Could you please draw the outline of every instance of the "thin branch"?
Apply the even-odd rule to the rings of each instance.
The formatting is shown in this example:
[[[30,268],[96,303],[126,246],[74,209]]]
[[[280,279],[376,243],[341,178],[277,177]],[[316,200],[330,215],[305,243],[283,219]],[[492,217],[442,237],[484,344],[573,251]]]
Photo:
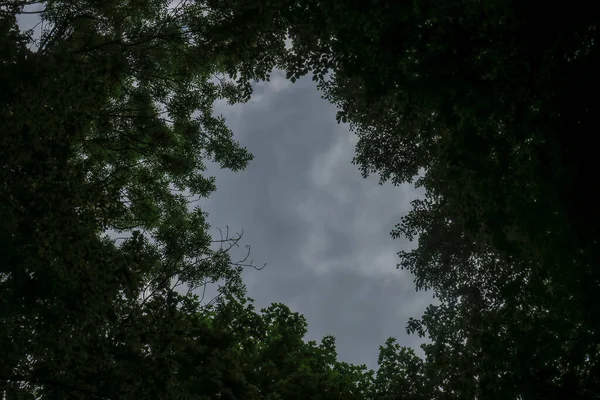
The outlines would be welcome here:
[[[203,301],[205,296],[206,290],[208,283],[208,279],[205,279],[204,282],[203,287],[202,296],[200,300],[200,304]],[[210,282],[213,283],[214,283],[214,281]]]

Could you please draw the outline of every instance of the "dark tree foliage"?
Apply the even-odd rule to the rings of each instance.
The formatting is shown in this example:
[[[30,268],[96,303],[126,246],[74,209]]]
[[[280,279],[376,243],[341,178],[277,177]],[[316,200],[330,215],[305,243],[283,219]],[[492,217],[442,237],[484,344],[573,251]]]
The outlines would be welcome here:
[[[242,40],[261,40],[249,31],[242,38],[219,28],[223,13],[202,3],[182,2],[173,7],[161,0],[133,1],[40,1],[41,11],[31,11],[28,1],[0,2],[0,257],[0,392],[11,398],[77,399],[82,398],[193,398],[218,395],[224,385],[244,395],[237,376],[227,375],[231,343],[224,330],[211,330],[193,316],[203,309],[189,293],[210,282],[221,282],[221,295],[243,296],[240,270],[250,264],[232,262],[227,251],[239,238],[211,239],[203,210],[190,207],[189,196],[206,196],[215,189],[213,178],[203,175],[205,159],[232,170],[243,169],[252,156],[237,144],[222,118],[213,114],[212,105],[218,98],[236,102],[248,100],[251,80],[260,78],[273,67],[254,56],[265,48],[242,46]],[[15,17],[24,12],[37,13],[43,25],[41,36],[20,32]],[[199,379],[197,392],[182,389],[181,366],[191,364],[186,373],[212,377]],[[122,236],[119,240],[106,235],[107,230]]]
[[[338,119],[349,122],[359,136],[355,160],[364,174],[379,173],[381,180],[399,184],[416,180],[416,185],[426,189],[426,197],[418,201],[392,234],[419,240],[416,250],[400,253],[400,266],[415,274],[417,289],[433,289],[442,305],[430,307],[420,321],[410,321],[409,330],[428,334],[434,343],[426,346],[428,361],[434,365],[443,397],[488,399],[595,398],[600,392],[600,305],[597,295],[600,284],[599,260],[600,210],[594,179],[596,173],[594,135],[600,103],[597,99],[599,56],[597,30],[598,17],[589,4],[556,7],[535,2],[480,1],[346,2],[307,5],[326,32],[329,47],[312,45],[301,35],[297,36],[302,66],[289,64],[290,76],[301,75],[309,70],[333,66],[331,78],[317,76],[326,97],[340,107]],[[305,22],[290,18],[292,25],[304,26]]]
[[[600,391],[600,271],[600,208],[595,184],[595,116],[600,115],[599,86],[598,15],[591,1],[565,5],[491,0],[340,1],[238,0],[173,3],[161,0],[62,0],[41,2],[44,27],[38,39],[18,30],[15,17],[34,1],[0,1],[0,300],[0,391],[10,398],[104,398],[391,399],[596,399]],[[267,79],[275,66],[285,69],[292,82],[310,72],[326,98],[339,107],[338,120],[348,122],[359,138],[355,161],[365,176],[373,172],[392,184],[413,183],[427,191],[391,234],[419,241],[416,250],[401,253],[399,266],[413,272],[417,289],[431,289],[441,302],[408,323],[408,330],[430,338],[424,361],[389,340],[381,349],[378,374],[337,361],[332,337],[319,344],[304,342],[305,320],[280,304],[258,313],[244,303],[239,263],[232,263],[226,248],[216,249],[202,210],[189,208],[187,195],[206,196],[215,189],[213,179],[202,174],[207,158],[236,171],[252,159],[211,107],[218,98],[237,103],[249,99],[252,80]],[[192,290],[216,280],[225,282],[220,292],[230,299],[207,308],[193,295],[175,290],[180,283]],[[107,229],[125,236],[121,243],[104,235]],[[292,38],[293,49],[285,50],[285,37]]]
[[[251,80],[267,78],[276,61],[283,60],[285,31],[282,24],[265,31],[262,12],[250,18],[243,7],[232,11],[218,3],[183,2],[171,7],[164,1],[41,1],[39,14],[44,24],[41,36],[19,31],[15,16],[30,11],[28,1],[0,2],[0,222],[0,395],[7,399],[245,399],[249,400],[302,399],[340,400],[372,398],[374,372],[337,360],[334,337],[325,337],[321,343],[306,342],[307,320],[280,303],[258,312],[246,301],[240,271],[251,263],[232,261],[228,251],[240,241],[240,236],[211,238],[205,214],[198,208],[190,209],[189,196],[208,196],[215,188],[213,179],[202,175],[207,158],[233,170],[243,169],[252,156],[237,144],[222,118],[213,115],[212,105],[218,98],[236,102],[248,100]],[[387,368],[378,378],[377,399],[405,380],[404,374]],[[212,282],[222,282],[216,301],[204,302],[192,291]]]
[[[229,330],[235,334],[239,354],[238,359],[242,361],[243,374],[252,387],[256,399],[315,399],[320,400],[365,399],[370,393],[373,372],[364,367],[338,361],[334,338],[330,336],[324,337],[320,343],[304,340],[307,330],[307,322],[303,316],[293,312],[285,305],[276,303],[257,313],[251,303],[245,301],[227,303],[233,320]]]
[[[578,2],[567,6],[536,2],[440,0],[396,1],[282,1],[259,2],[242,0],[222,2],[251,16],[268,8],[264,14],[266,31],[284,24],[294,46],[279,63],[292,81],[311,72],[327,99],[339,107],[338,119],[349,124],[359,137],[355,161],[365,176],[373,172],[396,185],[411,181],[426,190],[426,198],[414,201],[413,208],[391,234],[419,241],[416,250],[401,253],[399,266],[413,272],[417,289],[432,289],[442,304],[430,307],[421,320],[410,320],[408,330],[431,337],[432,343],[426,346],[428,364],[436,371],[430,378],[439,398],[502,399],[597,398],[600,386],[600,304],[598,300],[600,247],[600,208],[595,183],[595,131],[600,102],[596,94],[599,84],[598,15],[592,3]]]

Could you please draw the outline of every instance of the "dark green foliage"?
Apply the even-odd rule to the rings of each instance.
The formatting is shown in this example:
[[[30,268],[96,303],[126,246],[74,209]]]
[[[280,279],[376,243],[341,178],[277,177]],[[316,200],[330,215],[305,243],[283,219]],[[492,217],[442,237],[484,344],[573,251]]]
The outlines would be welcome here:
[[[588,3],[564,8],[535,2],[456,1],[378,2],[302,2],[302,12],[297,12],[298,4],[280,1],[282,17],[289,25],[295,48],[283,63],[292,80],[313,71],[324,96],[339,106],[338,120],[349,123],[359,137],[355,161],[365,175],[378,172],[382,182],[414,182],[427,191],[425,199],[414,201],[412,210],[391,234],[419,240],[416,250],[401,253],[399,267],[412,271],[418,289],[432,289],[442,304],[429,309],[420,321],[410,321],[409,330],[427,334],[434,342],[426,347],[428,361],[437,371],[442,398],[595,398],[599,390],[600,356],[599,271],[600,210],[595,186],[594,135],[600,103],[597,99],[599,57],[597,29],[598,18]]]
[[[373,400],[403,399],[410,400],[422,400],[433,398],[433,388],[434,376],[426,376],[426,370],[424,361],[415,354],[413,350],[405,347],[401,347],[394,339],[391,338],[386,341],[385,345],[380,347],[379,359],[378,360],[379,368],[373,383],[372,392]]]
[[[0,393],[8,399],[323,399],[363,399],[370,395],[373,373],[365,368],[338,361],[333,337],[325,337],[320,344],[304,341],[307,325],[303,317],[278,303],[258,313],[245,299],[240,269],[251,264],[232,262],[227,251],[238,243],[239,237],[210,238],[204,212],[190,207],[189,196],[208,196],[215,188],[213,179],[203,175],[204,160],[211,159],[232,170],[242,169],[252,157],[235,142],[223,119],[213,115],[212,104],[223,97],[232,103],[249,99],[251,79],[264,78],[282,54],[285,31],[264,32],[260,13],[253,19],[230,14],[220,4],[183,3],[171,10],[164,1],[86,1],[47,1],[40,13],[46,27],[38,39],[19,32],[14,18],[27,2],[16,3],[0,15],[1,128],[0,245]],[[203,303],[193,290],[214,282],[222,282],[216,302]],[[108,237],[107,230],[122,237]]]
[[[463,1],[232,1],[181,2],[173,9],[163,0],[62,1],[43,2],[44,31],[32,50],[33,37],[18,32],[15,17],[29,1],[0,3],[0,221],[0,389],[10,398],[93,398],[398,399],[595,399],[600,391],[600,306],[596,293],[600,285],[600,209],[594,184],[598,73],[598,18],[591,2],[560,7],[538,2]],[[389,340],[381,349],[378,374],[336,360],[334,339],[305,343],[306,321],[280,304],[257,313],[244,301],[239,264],[232,263],[225,248],[216,251],[202,210],[189,210],[187,196],[208,196],[216,187],[213,179],[202,174],[206,158],[237,171],[252,158],[211,108],[216,100],[247,101],[253,79],[267,79],[274,65],[285,69],[292,82],[310,72],[324,96],[339,107],[338,120],[348,122],[359,138],[355,160],[364,175],[375,173],[394,184],[413,182],[427,192],[391,234],[419,241],[416,249],[401,253],[399,266],[413,272],[417,289],[431,289],[441,302],[410,322],[407,330],[430,338],[424,361]],[[192,294],[180,295],[174,287],[182,283],[192,290],[214,281],[225,281],[220,293],[230,299],[206,308]],[[109,229],[126,237],[119,243],[102,235]],[[293,40],[293,49],[285,50],[286,34]]]
[[[304,337],[307,332],[307,323],[303,316],[292,312],[284,304],[274,304],[257,314],[251,304],[232,302],[228,306],[236,308],[231,311],[236,320],[229,329],[235,333],[239,347],[239,359],[243,361],[243,374],[253,387],[255,399],[303,399],[307,398],[324,400],[345,399],[363,399],[370,384],[370,375],[365,366],[356,366],[338,361],[334,337],[325,337],[319,344],[313,341],[305,342]]]
[[[206,328],[204,321],[188,317],[203,310],[198,304],[183,312],[190,295],[179,296],[177,286],[187,285],[189,292],[211,282],[223,282],[219,293],[237,296],[245,294],[239,275],[244,264],[231,262],[226,247],[216,249],[201,209],[189,209],[189,196],[206,196],[215,189],[213,179],[203,175],[204,160],[211,159],[228,169],[243,169],[252,156],[235,142],[223,119],[212,114],[214,100],[244,101],[249,97],[249,81],[271,67],[261,62],[245,63],[221,48],[229,40],[185,27],[218,28],[218,15],[203,13],[199,3],[169,10],[165,1],[46,1],[40,14],[45,27],[38,39],[18,32],[15,17],[27,2],[18,3],[0,14],[0,66],[2,77],[0,95],[0,199],[0,249],[0,390],[46,398],[184,398],[198,396],[181,386],[178,375],[182,365],[194,364],[198,375],[217,374],[209,383],[202,381],[199,397],[220,394],[220,386],[235,387],[238,378],[220,372],[227,364],[231,342],[223,332]],[[237,82],[228,81],[223,75],[226,65],[245,69]],[[115,241],[103,234],[109,229],[125,237]],[[224,238],[224,244],[237,242],[237,238]]]

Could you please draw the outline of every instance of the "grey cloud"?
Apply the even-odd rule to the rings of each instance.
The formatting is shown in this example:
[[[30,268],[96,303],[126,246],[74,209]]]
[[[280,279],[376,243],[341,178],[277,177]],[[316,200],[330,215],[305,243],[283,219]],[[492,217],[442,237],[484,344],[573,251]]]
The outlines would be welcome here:
[[[375,367],[378,347],[390,336],[397,337],[402,344],[418,348],[419,338],[405,335],[405,323],[410,316],[418,317],[431,300],[431,294],[415,293],[413,278],[404,271],[396,270],[397,251],[413,245],[402,240],[392,240],[388,233],[409,208],[409,202],[419,194],[411,187],[379,186],[376,175],[363,180],[358,169],[351,162],[354,151],[355,139],[346,126],[336,124],[335,109],[322,98],[309,79],[290,84],[280,75],[274,73],[273,82],[259,84],[252,101],[247,104],[230,107],[219,105],[215,111],[224,115],[239,141],[253,153],[255,158],[244,171],[233,173],[212,167],[209,172],[217,177],[217,192],[201,202],[213,226],[244,229],[244,243],[252,246],[252,257],[257,264],[269,263],[263,271],[248,270],[244,277],[250,294],[261,308],[275,301],[288,304],[293,310],[305,315],[309,323],[309,339],[318,340],[328,334],[336,336],[340,359]]]
[[[391,240],[389,232],[409,208],[409,201],[419,194],[409,187],[378,186],[376,177],[362,179],[356,167],[351,164],[356,139],[345,126],[336,124],[334,108],[321,98],[310,79],[303,79],[292,85],[279,73],[273,73],[271,82],[256,84],[252,100],[247,104],[232,106],[218,105],[215,112],[223,114],[236,136],[256,157],[245,171],[233,173],[210,166],[208,173],[216,176],[218,190],[208,199],[199,202],[210,215],[209,220],[215,228],[229,225],[232,231],[244,229],[244,243],[252,246],[251,258],[258,264],[268,263],[268,267],[259,272],[249,269],[244,276],[249,294],[261,308],[273,302],[283,302],[307,317],[309,324],[308,338],[318,340],[329,334],[336,336],[340,359],[376,367],[377,349],[388,336],[396,336],[403,345],[418,347],[419,338],[405,335],[404,325],[409,316],[419,316],[432,298],[429,294],[415,293],[411,275],[395,269],[398,250],[412,246],[404,240]],[[35,15],[23,15],[18,18],[21,29],[33,28],[40,19]],[[243,257],[243,248],[234,255]]]

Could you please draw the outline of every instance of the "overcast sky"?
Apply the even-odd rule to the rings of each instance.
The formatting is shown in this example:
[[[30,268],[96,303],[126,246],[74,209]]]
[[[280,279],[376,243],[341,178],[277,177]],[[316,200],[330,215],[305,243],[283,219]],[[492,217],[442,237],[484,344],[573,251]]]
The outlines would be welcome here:
[[[323,100],[310,79],[302,79],[291,85],[281,74],[273,73],[271,82],[256,84],[252,100],[247,104],[232,106],[218,103],[215,112],[224,116],[240,142],[252,152],[255,158],[244,171],[236,172],[211,168],[209,172],[217,177],[217,191],[199,204],[210,214],[209,220],[212,226],[244,232],[243,244],[252,246],[251,258],[259,265],[268,264],[262,271],[248,270],[244,276],[249,296],[255,299],[259,308],[279,301],[305,316],[309,324],[308,340],[319,340],[325,335],[336,336],[340,360],[376,367],[378,348],[390,336],[396,337],[402,345],[415,347],[421,355],[418,337],[405,335],[405,324],[409,317],[419,317],[432,299],[430,294],[415,293],[412,275],[396,269],[398,251],[411,245],[402,240],[391,240],[389,233],[409,207],[417,192],[409,186],[378,185],[378,176],[363,179],[356,166],[351,164],[356,138],[345,125],[338,125],[335,120],[335,108]],[[36,15],[24,15],[18,19],[22,30],[34,27],[38,20]]]
[[[405,324],[409,317],[419,317],[431,300],[431,294],[415,293],[412,275],[396,269],[398,251],[412,246],[404,240],[392,240],[389,233],[409,208],[417,193],[412,186],[378,185],[378,176],[363,179],[352,160],[356,138],[345,125],[336,123],[334,107],[321,97],[310,78],[291,83],[281,74],[275,73],[271,81],[255,85],[254,95],[249,103],[235,106],[217,105],[215,112],[223,115],[239,141],[256,156],[243,172],[210,169],[217,178],[217,191],[200,203],[207,212],[212,226],[244,232],[243,243],[251,246],[251,258],[258,264],[268,263],[263,271],[248,270],[244,275],[249,294],[260,308],[274,302],[284,303],[307,318],[309,325],[309,339],[318,340],[329,333],[337,338],[339,357],[345,361],[376,367],[378,348],[390,336],[397,337],[401,344],[418,348],[419,337],[405,335]]]

